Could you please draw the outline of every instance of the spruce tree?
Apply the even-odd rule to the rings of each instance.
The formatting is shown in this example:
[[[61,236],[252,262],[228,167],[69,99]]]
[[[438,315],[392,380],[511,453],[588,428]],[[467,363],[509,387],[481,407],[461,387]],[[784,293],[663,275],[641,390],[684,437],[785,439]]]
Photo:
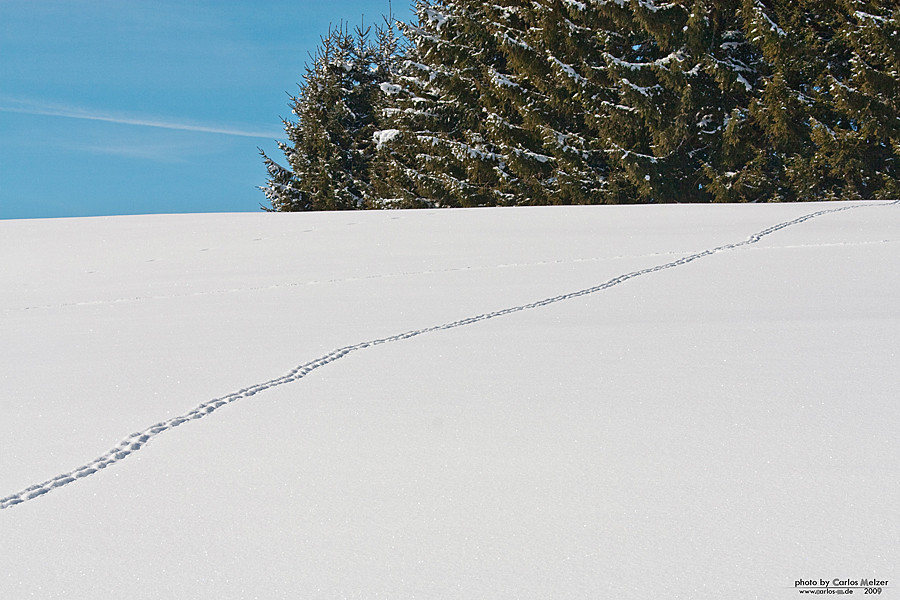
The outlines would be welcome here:
[[[591,99],[588,121],[612,163],[607,187],[610,202],[694,202],[714,199],[715,175],[729,156],[722,144],[722,133],[747,100],[756,78],[757,58],[740,31],[739,0],[694,0],[678,3],[642,0],[590,4],[585,12],[590,28],[597,32],[599,60],[592,66],[598,73],[599,89]]]
[[[828,110],[828,104],[821,102],[819,84],[827,57],[824,53],[835,49],[827,46],[833,39],[833,24],[822,10],[823,4],[817,0],[803,4],[782,1],[744,0],[742,9],[745,35],[761,53],[763,58],[759,86],[747,107],[747,117],[732,125],[727,143],[738,152],[744,155],[730,175],[732,199],[744,201],[792,201],[817,198],[818,182],[808,175],[808,166],[813,158],[812,130],[815,123],[834,122],[822,109]],[[810,24],[821,19],[819,26],[829,33],[820,37]]]
[[[495,78],[501,85],[499,91],[507,96],[510,105],[504,118],[495,117],[496,136],[500,139],[510,163],[509,171],[519,180],[520,204],[559,204],[594,203],[602,201],[606,176],[606,157],[595,144],[585,122],[584,99],[591,96],[595,87],[592,83],[593,74],[589,66],[594,32],[576,24],[585,6],[577,2],[504,0],[492,3],[488,10],[489,27],[502,53],[506,70],[502,78]]]
[[[284,121],[290,143],[280,144],[289,164],[285,168],[263,154],[270,180],[264,189],[274,211],[347,208],[646,202],[744,202],[897,197],[900,193],[900,37],[896,3],[883,0],[495,0],[416,0],[414,23],[400,24],[406,44],[400,51],[390,23],[370,44],[366,30],[350,35],[344,27],[329,32],[308,71],[300,94],[291,100],[296,121]]]
[[[900,9],[893,3],[881,1],[842,0],[833,8],[836,12],[834,37],[837,50],[832,53],[818,87],[832,106],[833,123],[814,123],[812,137],[816,150],[810,175],[830,182],[819,194],[830,198],[900,198]]]
[[[491,101],[486,76],[495,66],[498,53],[486,29],[482,3],[469,0],[454,2],[418,0],[414,6],[416,21],[403,27],[403,33],[408,43],[397,74],[383,86],[391,95],[393,102],[388,117],[379,158],[384,176],[378,189],[397,206],[474,206],[504,203],[503,180],[508,178],[503,160],[486,136],[485,121]]]
[[[261,188],[272,205],[272,210],[285,211],[359,209],[374,201],[372,181],[373,163],[377,143],[374,137],[384,106],[384,95],[378,82],[385,78],[394,57],[396,41],[389,31],[378,29],[376,43],[370,40],[370,28],[357,28],[353,34],[345,25],[329,30],[306,72],[299,94],[291,98],[291,110],[296,120],[282,119],[289,142],[278,144],[287,159],[288,167],[281,166],[261,151],[269,174],[267,185]]]
[[[897,9],[889,2],[874,0],[812,0],[800,3],[783,0],[744,0],[745,32],[764,57],[761,82],[748,106],[746,119],[729,131],[727,143],[745,156],[743,163],[731,173],[733,199],[756,201],[805,201],[889,197],[897,194],[898,85],[898,43]]]
[[[589,140],[580,97],[586,93],[585,78],[575,70],[584,62],[559,2],[548,3],[502,0],[493,3],[422,1],[416,3],[417,22],[405,28],[409,44],[396,85],[395,129],[398,133],[383,150],[393,163],[389,180],[395,187],[385,191],[401,205],[414,205],[430,201],[445,206],[571,203],[600,201],[604,180],[605,155]]]

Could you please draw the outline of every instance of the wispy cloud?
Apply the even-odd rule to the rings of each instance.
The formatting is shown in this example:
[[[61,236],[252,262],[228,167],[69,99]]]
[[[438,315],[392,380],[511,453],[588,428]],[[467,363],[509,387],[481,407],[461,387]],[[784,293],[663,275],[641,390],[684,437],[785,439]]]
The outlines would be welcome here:
[[[137,126],[246,137],[272,139],[281,137],[278,131],[255,131],[238,127],[216,127],[193,123],[171,121],[166,119],[147,116],[135,116],[95,110],[69,105],[45,103],[8,97],[0,97],[0,112],[69,118],[98,121]]]

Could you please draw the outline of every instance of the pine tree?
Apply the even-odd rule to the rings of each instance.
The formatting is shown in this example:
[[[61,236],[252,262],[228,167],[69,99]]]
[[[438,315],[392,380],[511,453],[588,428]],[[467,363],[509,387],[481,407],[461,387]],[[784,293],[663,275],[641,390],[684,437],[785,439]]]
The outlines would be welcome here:
[[[261,205],[261,209],[273,212],[294,212],[312,210],[311,203],[304,193],[300,180],[295,177],[293,172],[267,156],[263,150],[258,149],[263,158],[269,177],[266,185],[259,188],[263,192],[270,203],[270,207]],[[290,146],[282,142],[278,142],[279,147],[288,159],[289,165],[300,159],[299,157],[292,157],[293,151]]]
[[[834,123],[814,122],[812,136],[816,151],[810,175],[830,182],[820,195],[832,198],[900,198],[900,10],[896,4],[882,1],[842,0],[834,5],[835,17],[834,45],[838,48],[829,53],[830,58],[818,86],[831,105]]]
[[[489,4],[489,27],[503,55],[506,73],[493,79],[501,84],[499,91],[508,97],[509,107],[504,118],[495,117],[496,134],[509,160],[509,171],[519,183],[520,204],[559,204],[594,203],[602,201],[605,183],[606,156],[592,143],[592,137],[585,124],[584,99],[592,94],[590,60],[593,31],[577,25],[569,17],[571,11],[579,15],[585,6],[577,2],[505,0]]]
[[[350,35],[344,26],[328,33],[308,70],[300,94],[291,100],[296,122],[284,121],[290,143],[279,144],[289,163],[285,168],[263,154],[270,180],[264,190],[275,211],[346,208],[648,202],[746,202],[897,197],[900,193],[900,9],[887,0],[497,0],[416,0],[414,23],[400,25],[406,44],[401,50],[389,19],[370,44],[367,30]]]
[[[723,144],[723,131],[747,100],[756,78],[756,56],[740,31],[739,0],[697,0],[664,3],[651,0],[622,1],[585,5],[586,26],[596,32],[597,46],[592,68],[597,74],[597,86],[586,111],[588,122],[609,158],[608,198],[614,202],[693,202],[714,200],[716,183],[714,176],[729,156]]]
[[[384,150],[395,164],[388,179],[396,186],[387,191],[401,206],[431,202],[445,206],[571,203],[599,202],[604,182],[605,155],[594,147],[585,134],[584,115],[578,97],[585,93],[585,78],[577,73],[567,58],[577,47],[558,1],[545,4],[520,0],[499,0],[495,3],[422,1],[416,4],[417,21],[404,31],[410,43],[396,85],[395,136]],[[555,35],[541,35],[553,29]]]
[[[505,177],[503,161],[485,135],[485,117],[491,102],[485,76],[495,65],[497,53],[484,24],[482,3],[466,0],[455,2],[417,0],[415,7],[416,21],[403,27],[403,33],[408,43],[397,74],[383,86],[392,96],[393,104],[390,110],[380,149],[384,178],[379,188],[382,195],[397,206],[472,206],[504,203],[502,184]]]
[[[743,156],[732,172],[731,199],[746,201],[791,201],[816,198],[817,184],[811,177],[799,178],[813,157],[812,130],[816,113],[823,122],[832,121],[822,111],[827,105],[818,101],[818,83],[825,57],[827,39],[818,37],[808,25],[807,19],[819,19],[827,16],[809,9],[822,7],[817,0],[803,4],[781,1],[744,0],[742,9],[745,34],[763,56],[759,85],[747,107],[746,117],[735,122],[728,132],[728,144]],[[825,28],[832,28],[827,20],[820,24]]]
[[[374,137],[384,106],[384,96],[378,82],[385,78],[395,52],[396,41],[388,31],[378,29],[376,43],[370,42],[370,28],[358,28],[352,35],[345,25],[328,31],[308,68],[299,94],[291,98],[291,108],[296,120],[282,119],[289,143],[280,142],[279,146],[287,159],[288,167],[283,167],[261,152],[269,174],[268,184],[262,188],[272,205],[272,210],[285,211],[314,210],[339,210],[363,208],[374,201],[372,181],[373,163],[377,143]]]
[[[739,154],[746,154],[742,164],[731,173],[733,199],[756,201],[805,201],[889,197],[900,191],[897,185],[898,75],[897,9],[885,1],[843,0],[810,0],[800,3],[783,0],[744,0],[745,32],[764,57],[761,82],[746,110],[747,117],[729,131],[727,143]]]

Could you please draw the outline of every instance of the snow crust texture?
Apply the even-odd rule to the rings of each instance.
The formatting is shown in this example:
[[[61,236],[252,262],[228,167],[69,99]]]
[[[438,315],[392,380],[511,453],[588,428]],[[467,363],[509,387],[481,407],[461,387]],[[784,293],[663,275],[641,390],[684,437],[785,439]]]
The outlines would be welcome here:
[[[894,347],[899,332],[898,202],[735,206],[554,207],[312,214],[170,216],[0,222],[0,335],[11,354],[0,370],[0,487],[0,536],[9,552],[0,597],[73,598],[374,598],[789,598],[798,578],[893,578],[900,557],[898,395]]]
[[[870,206],[866,203],[816,211],[773,226],[753,234],[745,240],[702,251],[656,266],[625,273],[596,286],[452,322],[398,334],[384,338],[364,342],[340,348],[309,362],[299,365],[283,376],[250,386],[201,404],[189,412],[156,424],[142,431],[131,434],[116,446],[96,459],[73,470],[0,499],[0,509],[4,509],[39,497],[51,491],[93,474],[129,456],[140,449],[153,438],[173,428],[192,420],[203,418],[226,404],[250,397],[270,388],[294,382],[302,378],[314,370],[340,359],[353,352],[382,344],[399,341],[429,333],[457,328],[521,311],[533,309],[599,292],[634,278],[684,265],[706,256],[756,243],[766,236],[783,229],[823,215]]]

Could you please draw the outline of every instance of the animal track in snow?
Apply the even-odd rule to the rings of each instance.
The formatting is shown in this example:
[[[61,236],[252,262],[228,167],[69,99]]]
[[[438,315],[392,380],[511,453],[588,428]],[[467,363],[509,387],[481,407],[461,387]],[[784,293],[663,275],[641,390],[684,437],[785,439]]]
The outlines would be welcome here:
[[[268,389],[297,381],[313,371],[359,350],[387,343],[403,340],[438,331],[447,330],[596,293],[637,277],[687,264],[704,257],[724,251],[742,248],[756,243],[766,236],[786,228],[823,215],[864,207],[897,205],[899,200],[886,204],[858,204],[817,211],[773,226],[752,235],[740,242],[720,246],[680,257],[673,261],[623,274],[592,287],[443,324],[415,330],[339,348],[311,361],[300,365],[280,377],[244,388],[201,404],[185,414],[155,424],[126,438],[113,448],[95,459],[72,470],[0,499],[0,509],[5,509],[34,499],[54,490],[96,473],[126,458],[141,449],[155,437],[192,420],[200,419],[226,405],[244,398],[248,398]]]

